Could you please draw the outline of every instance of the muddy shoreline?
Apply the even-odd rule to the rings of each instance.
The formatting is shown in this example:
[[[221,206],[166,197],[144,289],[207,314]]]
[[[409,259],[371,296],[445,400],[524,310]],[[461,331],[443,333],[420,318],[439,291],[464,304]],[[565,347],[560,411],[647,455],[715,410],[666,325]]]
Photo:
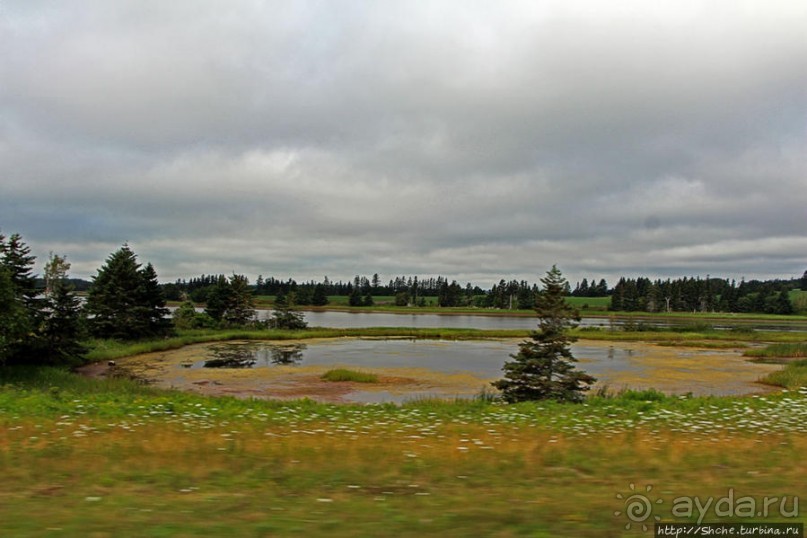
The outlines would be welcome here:
[[[500,376],[496,370],[483,373],[468,371],[447,372],[420,366],[383,366],[383,356],[379,355],[379,364],[360,366],[351,365],[349,356],[345,355],[345,367],[374,373],[379,376],[378,383],[337,382],[325,381],[320,378],[333,364],[283,364],[251,368],[211,368],[195,367],[218,343],[192,344],[181,349],[143,354],[118,360],[114,364],[96,363],[79,368],[79,373],[92,377],[124,376],[139,379],[158,387],[188,391],[204,395],[287,400],[307,397],[318,401],[336,403],[365,403],[434,397],[447,398],[470,398],[484,390],[492,391],[490,382]],[[770,392],[777,389],[756,381],[781,366],[748,362],[738,350],[679,349],[644,343],[608,343],[592,341],[579,341],[578,367],[588,371],[594,369],[601,383],[616,391],[626,388],[655,388],[671,394],[746,394]],[[233,342],[227,345],[287,346],[297,344],[307,346],[349,345],[350,341],[367,342],[360,339],[319,339],[302,341]],[[609,359],[614,351],[624,356],[613,363],[588,357],[585,350],[608,350]],[[498,340],[501,345],[513,352],[520,339]],[[507,355],[500,358],[494,354],[490,361],[504,361]],[[457,362],[457,367],[464,366],[465,362]]]

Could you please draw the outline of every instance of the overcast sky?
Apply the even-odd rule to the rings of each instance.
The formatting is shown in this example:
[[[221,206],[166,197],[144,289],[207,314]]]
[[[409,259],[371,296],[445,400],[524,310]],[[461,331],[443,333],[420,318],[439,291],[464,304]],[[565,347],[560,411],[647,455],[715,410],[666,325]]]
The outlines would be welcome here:
[[[500,278],[536,279],[556,263],[570,280],[605,277],[612,284],[620,275],[791,278],[807,270],[807,4],[804,0],[416,1],[97,0],[68,2],[4,0],[0,4],[0,232],[20,232],[43,263],[50,251],[68,255],[74,277],[90,277],[113,251],[127,241],[143,262],[152,261],[162,281],[214,272],[304,279],[349,279],[356,274],[445,276],[486,286]]]

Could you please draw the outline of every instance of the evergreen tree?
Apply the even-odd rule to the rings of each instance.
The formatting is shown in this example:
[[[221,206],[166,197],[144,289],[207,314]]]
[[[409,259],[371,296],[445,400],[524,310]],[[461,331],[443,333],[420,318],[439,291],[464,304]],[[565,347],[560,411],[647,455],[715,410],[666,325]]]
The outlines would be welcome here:
[[[397,293],[396,292],[394,302],[395,306],[409,306],[410,296],[407,291],[401,291]]]
[[[86,309],[90,317],[89,321],[91,331],[95,336],[120,339],[133,339],[157,336],[167,333],[171,326],[164,318],[167,312],[164,300],[156,280],[156,273],[150,264],[142,270],[135,254],[126,244],[123,247],[111,255],[99,270],[88,293]]]
[[[192,329],[198,327],[198,318],[199,314],[196,311],[194,303],[190,300],[186,300],[172,313],[172,319],[175,327],[179,329]]]
[[[276,296],[274,303],[274,309],[270,323],[273,328],[292,330],[299,330],[307,328],[307,324],[302,313],[291,310],[292,305],[290,300],[286,295],[281,293]]]
[[[15,295],[21,299],[26,307],[37,308],[37,297],[42,291],[36,287],[36,279],[33,273],[35,257],[30,254],[30,249],[23,241],[21,235],[14,233],[7,240],[0,234],[0,262],[5,267],[9,274],[15,289]]]
[[[171,329],[171,322],[169,316],[170,312],[166,306],[166,301],[161,287],[159,283],[157,274],[152,264],[148,263],[141,271],[142,291],[141,301],[143,305],[142,315],[147,321],[147,332],[152,335],[158,335],[167,334]]]
[[[311,285],[305,284],[307,285],[299,286],[295,295],[295,302],[297,305],[306,306],[312,304],[313,296],[313,290]]]
[[[576,295],[583,297],[587,297],[589,294],[589,287],[588,280],[584,277],[582,281],[579,285],[576,290]]]
[[[794,313],[794,309],[792,304],[790,300],[788,291],[782,289],[777,296],[775,306],[775,313],[778,314],[789,315]]]
[[[36,281],[33,272],[35,257],[30,254],[30,249],[23,241],[19,234],[12,234],[8,239],[0,233],[0,361],[30,359],[41,343],[41,325],[44,305],[38,297],[40,291],[36,286]]]
[[[312,297],[312,305],[317,306],[323,306],[327,305],[329,301],[323,284],[317,284],[314,289]]]
[[[503,398],[510,403],[522,401],[548,399],[577,402],[581,401],[584,393],[596,379],[574,367],[575,360],[570,347],[574,339],[568,336],[568,330],[577,325],[573,322],[580,320],[578,311],[566,302],[564,298],[568,284],[557,267],[553,267],[541,281],[544,287],[537,295],[535,308],[538,316],[538,331],[532,332],[531,339],[520,344],[518,353],[510,356],[515,360],[506,363],[503,368],[505,374],[503,379],[493,382],[493,386],[502,391]]]
[[[30,318],[22,302],[17,295],[10,271],[0,263],[0,365],[4,363],[14,355],[16,349],[23,343],[30,332],[31,328]]]
[[[224,275],[219,275],[215,283],[207,289],[206,300],[205,313],[216,322],[221,322],[223,319],[231,300],[232,291],[229,283]]]
[[[230,293],[223,319],[228,326],[244,326],[254,319],[256,314],[252,295],[247,277],[243,275],[234,275],[229,279],[229,285]]]
[[[519,288],[517,299],[519,309],[530,309],[534,308],[535,304],[535,295],[532,289],[528,286],[526,282],[522,282],[522,284]]]
[[[78,364],[88,350],[81,342],[84,332],[84,325],[81,313],[80,302],[73,292],[73,288],[64,277],[49,282],[50,293],[47,299],[47,308],[43,323],[42,332],[44,346],[43,353],[52,364]]]
[[[349,296],[348,302],[349,306],[355,307],[358,306],[362,306],[363,302],[360,290],[358,287],[353,287],[351,292]]]

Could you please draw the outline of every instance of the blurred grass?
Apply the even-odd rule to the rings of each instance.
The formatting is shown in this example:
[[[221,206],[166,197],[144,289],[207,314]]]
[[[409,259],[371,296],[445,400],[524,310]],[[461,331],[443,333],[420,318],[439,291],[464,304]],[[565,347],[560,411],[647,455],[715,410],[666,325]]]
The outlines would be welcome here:
[[[282,402],[214,398],[150,388],[130,381],[83,379],[60,369],[1,369],[0,375],[0,536],[291,536],[556,536],[611,537],[626,535],[627,518],[613,515],[626,507],[616,494],[631,494],[630,485],[653,485],[653,495],[667,499],[655,512],[669,520],[670,500],[679,496],[725,496],[729,487],[739,496],[781,496],[802,494],[807,472],[802,456],[807,447],[803,419],[807,405],[804,396],[785,394],[754,398],[687,398],[666,396],[656,391],[623,391],[575,405],[548,402],[502,405],[481,399],[463,402],[423,401],[402,405],[328,405],[310,401]]]

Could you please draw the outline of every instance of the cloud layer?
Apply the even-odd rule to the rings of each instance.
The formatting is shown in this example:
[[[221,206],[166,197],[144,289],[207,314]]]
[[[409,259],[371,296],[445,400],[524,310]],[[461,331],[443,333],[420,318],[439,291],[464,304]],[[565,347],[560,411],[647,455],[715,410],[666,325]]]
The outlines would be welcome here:
[[[162,280],[219,272],[301,278],[348,278],[357,273],[442,275],[483,284],[509,277],[534,279],[556,262],[572,280],[584,277],[719,275],[769,278],[800,275],[807,265],[807,4],[795,1],[636,2],[516,1],[479,6],[466,2],[141,1],[56,3],[18,0],[0,5],[0,226],[5,234],[19,230],[40,255],[66,253],[76,276],[89,276],[124,240],[156,267]]]

